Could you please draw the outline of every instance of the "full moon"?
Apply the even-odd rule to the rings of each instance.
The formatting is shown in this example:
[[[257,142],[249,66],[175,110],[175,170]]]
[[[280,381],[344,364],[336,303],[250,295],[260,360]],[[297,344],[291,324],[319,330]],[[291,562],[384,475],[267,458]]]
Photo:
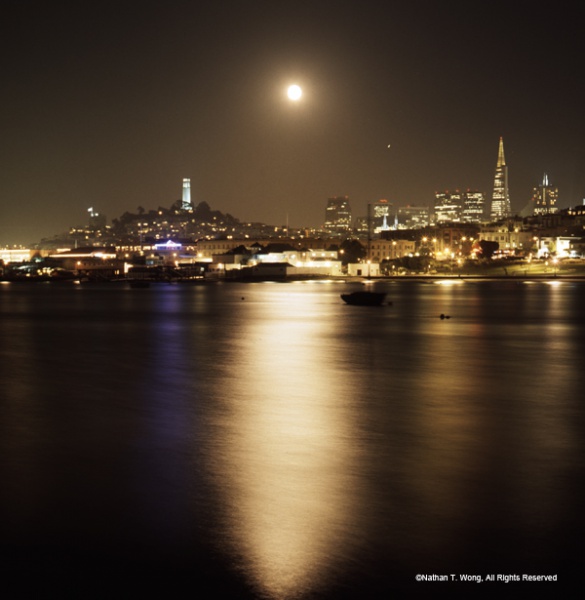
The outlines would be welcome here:
[[[296,101],[300,99],[302,95],[302,90],[299,85],[293,84],[288,87],[287,92],[288,98],[291,100]]]

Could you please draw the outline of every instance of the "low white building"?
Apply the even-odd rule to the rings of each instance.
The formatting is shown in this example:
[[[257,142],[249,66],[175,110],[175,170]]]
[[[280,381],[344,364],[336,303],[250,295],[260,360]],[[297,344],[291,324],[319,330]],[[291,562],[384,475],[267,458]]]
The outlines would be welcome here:
[[[250,255],[228,254],[213,255],[213,265],[210,269],[215,272],[239,270],[246,268],[263,267],[259,272],[268,274],[270,265],[286,265],[286,276],[326,276],[334,277],[342,275],[342,264],[337,255],[337,251],[315,250],[300,251],[289,250],[280,252],[259,253]]]
[[[380,264],[373,262],[362,262],[360,263],[349,263],[347,266],[347,274],[352,277],[376,277],[380,276]]]
[[[18,248],[2,248],[0,251],[0,261],[2,261],[6,264],[12,263],[16,263],[29,262],[31,258],[32,252],[30,249]]]
[[[538,238],[537,245],[537,254],[538,258],[545,258],[549,256],[555,256],[559,258],[575,257],[574,248],[581,239],[573,236],[569,236],[565,237],[544,237]]]

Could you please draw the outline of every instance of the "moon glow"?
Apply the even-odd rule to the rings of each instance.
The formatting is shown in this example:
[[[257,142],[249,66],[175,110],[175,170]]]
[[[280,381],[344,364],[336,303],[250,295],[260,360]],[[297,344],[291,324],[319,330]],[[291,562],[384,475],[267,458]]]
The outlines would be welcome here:
[[[288,98],[293,101],[297,101],[301,98],[302,94],[302,90],[299,85],[293,84],[288,87],[287,92]]]

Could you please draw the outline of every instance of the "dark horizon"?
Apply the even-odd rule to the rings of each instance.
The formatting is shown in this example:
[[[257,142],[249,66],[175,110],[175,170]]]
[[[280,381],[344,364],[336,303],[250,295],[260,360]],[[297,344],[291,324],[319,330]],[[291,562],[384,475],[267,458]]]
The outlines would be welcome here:
[[[545,172],[559,191],[560,208],[581,204],[585,196],[583,93],[578,4],[571,2],[539,7],[522,1],[473,6],[457,2],[321,3],[317,6],[230,2],[217,6],[180,2],[143,4],[138,12],[128,3],[49,6],[33,0],[7,3],[1,31],[4,90],[1,115],[3,172],[0,181],[0,244],[31,243],[85,222],[89,206],[111,219],[136,208],[166,206],[180,198],[182,177],[190,177],[193,205],[205,200],[212,208],[244,220],[305,227],[322,224],[327,197],[348,195],[355,215],[366,212],[366,204],[385,198],[397,205],[432,205],[435,190],[479,188],[490,202],[500,135],[504,140],[513,212],[521,211]],[[291,103],[284,94],[288,83],[299,83],[305,92],[301,103]]]

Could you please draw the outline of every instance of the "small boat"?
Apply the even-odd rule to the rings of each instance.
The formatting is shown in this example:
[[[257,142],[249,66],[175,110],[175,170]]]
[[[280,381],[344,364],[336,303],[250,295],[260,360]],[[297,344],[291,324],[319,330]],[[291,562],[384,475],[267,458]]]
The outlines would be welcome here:
[[[381,306],[387,294],[383,292],[363,291],[357,291],[347,294],[341,294],[341,298],[349,305],[369,306]]]

